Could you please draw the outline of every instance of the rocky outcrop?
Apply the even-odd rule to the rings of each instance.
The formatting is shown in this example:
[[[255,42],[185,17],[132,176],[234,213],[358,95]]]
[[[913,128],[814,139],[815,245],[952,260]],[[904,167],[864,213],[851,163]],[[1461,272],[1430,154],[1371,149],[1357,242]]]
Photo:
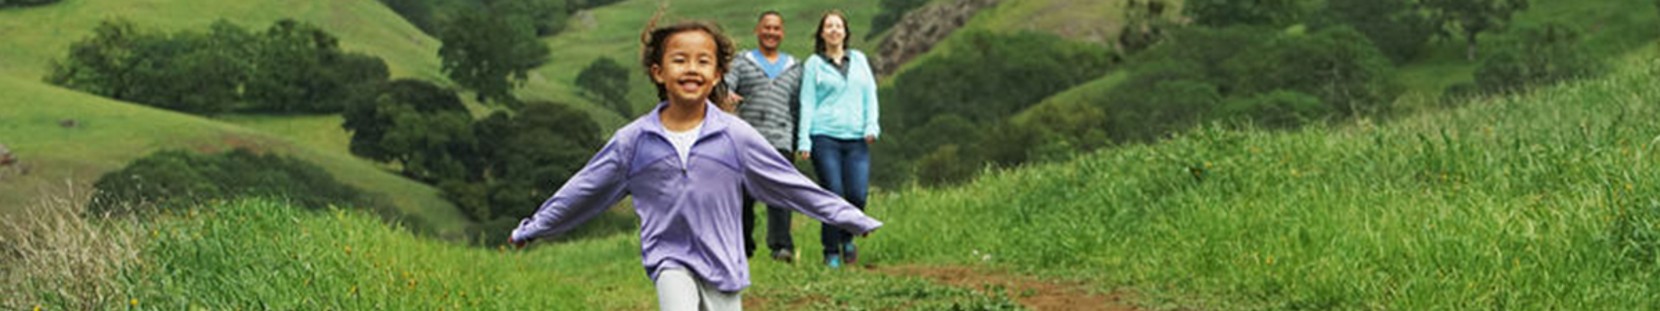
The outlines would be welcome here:
[[[1000,0],[953,0],[949,1],[939,1],[907,13],[893,28],[892,32],[878,44],[878,56],[872,65],[879,75],[889,75],[907,61],[926,52],[950,34],[964,25],[979,11],[997,4]]]

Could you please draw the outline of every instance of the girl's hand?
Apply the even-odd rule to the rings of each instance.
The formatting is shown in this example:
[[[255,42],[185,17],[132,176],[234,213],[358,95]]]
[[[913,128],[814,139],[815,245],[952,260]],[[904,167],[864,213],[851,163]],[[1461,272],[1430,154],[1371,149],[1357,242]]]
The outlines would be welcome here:
[[[861,238],[867,238],[877,230],[871,230],[860,235]]]
[[[865,135],[865,140],[867,144],[874,144],[876,137],[875,135]]]
[[[508,242],[516,248],[521,249],[525,248],[528,242],[529,241],[523,241],[515,240],[510,237],[509,236]]]
[[[797,152],[798,158],[800,160],[806,160],[810,159],[810,153],[806,151],[799,151],[801,152]]]

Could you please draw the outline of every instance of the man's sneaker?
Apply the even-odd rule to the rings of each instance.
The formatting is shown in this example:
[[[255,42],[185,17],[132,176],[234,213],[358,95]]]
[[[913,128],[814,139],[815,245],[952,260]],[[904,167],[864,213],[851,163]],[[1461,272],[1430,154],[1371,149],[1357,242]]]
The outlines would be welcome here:
[[[777,250],[772,253],[772,258],[775,260],[787,263],[793,263],[795,259],[795,254],[790,250],[785,249],[783,250]]]
[[[840,255],[831,254],[833,255],[827,255],[826,260],[826,264],[829,268],[834,269],[838,269],[842,267],[842,259]]]
[[[843,245],[843,255],[847,264],[852,265],[857,263],[859,258],[857,248],[851,241]]]

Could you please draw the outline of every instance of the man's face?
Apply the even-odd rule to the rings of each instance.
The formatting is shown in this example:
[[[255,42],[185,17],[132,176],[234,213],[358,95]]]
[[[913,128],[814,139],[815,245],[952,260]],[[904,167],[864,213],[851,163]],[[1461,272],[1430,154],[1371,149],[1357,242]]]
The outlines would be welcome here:
[[[755,30],[761,50],[777,50],[780,45],[785,33],[782,18],[777,15],[773,15],[769,14],[761,18],[758,23]]]

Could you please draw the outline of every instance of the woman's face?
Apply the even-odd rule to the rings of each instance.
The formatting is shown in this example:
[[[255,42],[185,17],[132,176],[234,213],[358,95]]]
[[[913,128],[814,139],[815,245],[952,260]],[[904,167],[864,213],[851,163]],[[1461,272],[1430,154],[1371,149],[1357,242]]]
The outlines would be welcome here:
[[[826,17],[821,25],[822,31],[819,35],[824,41],[828,47],[837,48],[843,47],[846,39],[846,27],[844,19],[839,15],[832,15]]]
[[[700,103],[707,99],[708,95],[719,82],[718,59],[716,41],[709,33],[702,31],[684,31],[671,35],[664,43],[663,60],[651,68],[652,75],[655,82],[663,84],[668,91],[671,102],[684,103]]]

